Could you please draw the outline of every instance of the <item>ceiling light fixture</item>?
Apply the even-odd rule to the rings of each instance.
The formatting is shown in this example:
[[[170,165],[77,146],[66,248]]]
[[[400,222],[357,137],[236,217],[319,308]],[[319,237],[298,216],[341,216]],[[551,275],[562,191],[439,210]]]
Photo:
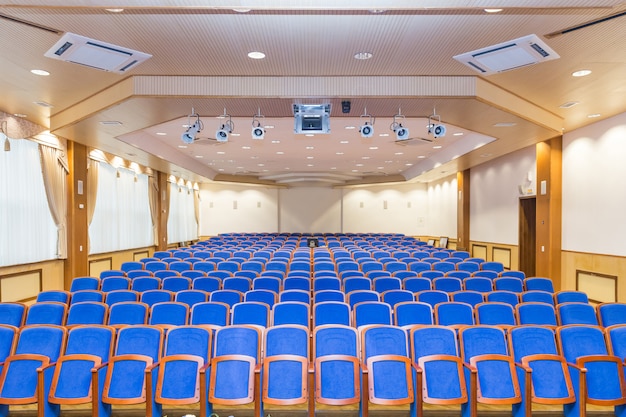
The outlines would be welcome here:
[[[228,115],[225,107],[224,110],[223,119],[229,119],[225,123],[221,124],[219,128],[216,131],[216,140],[219,142],[227,142],[229,134],[233,132],[234,128],[234,124],[230,115]]]
[[[13,116],[20,118],[26,118],[27,116],[26,114],[20,113],[14,113]]]
[[[564,103],[559,106],[560,108],[564,108],[565,109],[573,107],[580,103],[577,101],[569,101]]]
[[[106,8],[105,10],[111,13],[120,13],[124,11],[124,9],[122,8]]]
[[[585,69],[581,69],[583,70],[578,70],[572,73],[571,75],[574,77],[583,77],[591,74],[592,72],[591,70]]]
[[[159,136],[165,136],[168,134],[165,132],[156,132],[155,134]]]
[[[369,52],[357,52],[354,56],[355,59],[360,60],[367,60],[372,58],[373,56],[373,54]]]
[[[601,116],[601,114],[599,113],[593,113],[595,114],[590,114],[586,117],[591,118],[597,118]]]
[[[256,115],[253,115],[252,122],[252,132],[251,130],[252,139],[258,140],[262,140],[264,137],[265,132],[265,128],[262,125],[260,119],[264,119],[264,117],[260,112],[260,108],[258,108],[258,111]]]
[[[199,113],[198,115],[192,107],[192,111],[190,115],[188,115],[188,121],[187,125],[189,126],[185,132],[181,135],[181,139],[184,143],[188,144],[192,144],[196,139],[197,134],[203,129],[203,124],[200,118]],[[196,119],[192,125],[191,122],[192,117]]]
[[[263,59],[266,57],[265,53],[258,51],[252,51],[248,53],[247,56],[252,59]]]
[[[399,109],[398,114],[394,115],[392,125],[391,123],[390,128],[396,135],[396,140],[405,140],[409,138],[409,129],[402,126],[401,122],[398,122],[397,119],[405,120],[405,116],[401,114],[401,109]]]
[[[42,107],[50,108],[54,107],[51,104],[40,100],[41,101],[36,101],[33,103]]]
[[[516,126],[516,123],[514,122],[501,122],[493,125],[493,127],[511,127]]]
[[[498,13],[503,11],[503,9],[501,8],[486,8],[483,10],[487,13]]]
[[[38,69],[34,69],[30,71],[32,74],[42,76],[49,76],[50,74],[49,72],[44,70]]]
[[[446,133],[446,129],[445,125],[441,124],[441,117],[436,114],[435,108],[433,108],[433,113],[428,119],[428,133],[432,135],[435,138],[443,137]],[[435,124],[435,118],[438,121]]]
[[[454,133],[453,136],[461,136],[465,134],[462,132],[456,132],[458,133]]]
[[[367,109],[364,107],[364,114],[360,116],[360,119],[366,118],[367,120],[361,125],[359,129],[359,133],[360,133],[362,138],[369,138],[373,136],[374,132],[374,128],[375,118],[371,115],[367,113]]]

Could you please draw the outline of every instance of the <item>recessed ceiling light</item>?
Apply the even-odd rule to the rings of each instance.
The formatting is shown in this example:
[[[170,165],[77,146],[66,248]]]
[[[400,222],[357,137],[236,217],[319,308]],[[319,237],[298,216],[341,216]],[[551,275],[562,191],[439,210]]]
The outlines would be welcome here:
[[[345,126],[345,129],[348,130],[353,130],[357,128],[354,126]]]
[[[423,155],[421,155],[417,157],[419,158],[417,159],[424,159],[427,157]]]
[[[124,11],[124,9],[122,8],[106,8],[105,10],[111,13],[120,13]]]
[[[312,167],[315,165],[313,164],[307,164],[308,167]]]
[[[411,166],[414,164],[410,163],[405,163],[405,166]]]
[[[27,115],[22,113],[15,113],[12,115],[19,118],[23,118],[27,117]]]
[[[222,172],[225,170],[223,168],[219,168],[218,171]]]
[[[33,103],[42,107],[51,108],[54,106],[44,101],[36,101]]]
[[[330,170],[335,170],[338,168],[334,167],[331,167]]]
[[[240,136],[240,133],[230,133],[231,136],[236,137]]]
[[[359,172],[359,170],[355,169],[353,169],[352,172]]]
[[[216,153],[219,155],[223,155],[227,152],[223,151],[217,151]]]
[[[312,134],[305,134],[306,137],[313,137],[316,135]]]
[[[122,124],[122,122],[118,121],[110,120],[112,121],[102,121],[98,122],[102,125],[115,126],[123,125]]]
[[[309,150],[313,150],[315,148],[312,146],[307,146],[305,149]]]
[[[362,60],[367,60],[373,57],[373,54],[369,52],[357,52],[354,56],[355,59]]]
[[[281,151],[277,151],[276,154],[278,155],[282,155],[285,153]]]
[[[395,155],[403,155],[403,152],[395,152]]]
[[[264,128],[267,129],[273,129],[276,127],[273,125],[264,125]]]
[[[165,132],[156,132],[155,134],[159,136],[165,136],[168,134]]]
[[[43,76],[49,76],[50,74],[49,72],[44,70],[38,69],[35,69],[31,70],[31,73],[36,75]]]
[[[195,155],[195,159],[196,158],[200,159],[203,158],[203,155]]]
[[[516,123],[512,122],[502,122],[492,125],[495,127],[511,127],[516,126]]]
[[[178,145],[177,147],[181,149],[185,149],[189,146],[185,145]]]
[[[597,118],[601,116],[601,114],[599,113],[593,113],[595,114],[590,114],[586,117],[591,118]]]
[[[374,14],[378,14],[383,13],[387,10],[384,9],[370,9],[369,12]]]
[[[369,160],[371,158],[368,156],[363,156],[361,159],[365,160]]]
[[[339,142],[341,143],[339,144],[349,144],[349,141],[345,140],[343,140]]]
[[[233,8],[232,10],[238,13],[247,13],[251,11],[251,9],[247,8]]]
[[[564,108],[565,109],[570,108],[580,103],[577,101],[569,101],[564,103],[559,106],[560,108]]]
[[[313,159],[315,158],[312,156],[307,156],[306,159],[310,159],[308,160]]]
[[[365,165],[360,163],[358,164],[354,165],[358,167],[362,167]]]
[[[247,54],[249,58],[254,59],[263,59],[266,57],[265,53],[258,51],[252,51]]]
[[[390,135],[387,133],[380,133],[379,136],[382,137],[387,137]]]
[[[271,143],[274,144],[278,144],[281,142],[278,140],[272,140]]]
[[[283,168],[286,170],[290,170],[290,168],[288,167]]]
[[[242,146],[242,149],[247,150],[251,149],[251,147],[249,146]]]
[[[443,147],[440,145],[437,145],[433,146],[433,149],[440,149]]]
[[[376,150],[379,148],[376,146],[372,146],[368,148],[371,150]]]
[[[336,155],[342,155],[345,153],[341,152],[336,152]]]
[[[256,164],[260,167],[262,167],[266,165],[262,163],[258,163],[260,164]]]
[[[572,76],[577,77],[583,77],[591,74],[592,72],[591,70],[585,69],[581,69],[583,70],[578,70],[572,73]]]
[[[486,8],[483,10],[487,13],[498,13],[504,10],[501,8]]]
[[[461,136],[465,134],[462,132],[456,132],[458,133],[454,133],[453,136]]]

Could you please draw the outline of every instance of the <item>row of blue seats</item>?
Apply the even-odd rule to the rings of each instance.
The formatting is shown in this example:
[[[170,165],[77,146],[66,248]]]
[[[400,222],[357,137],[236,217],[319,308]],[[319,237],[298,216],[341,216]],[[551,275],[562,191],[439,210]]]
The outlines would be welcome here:
[[[357,327],[374,324],[392,324],[403,326],[417,324],[436,324],[456,327],[465,325],[484,324],[505,326],[524,325],[545,325],[552,326],[572,324],[600,325],[605,327],[617,324],[626,324],[626,303],[605,303],[598,306],[581,302],[568,302],[556,305],[538,302],[524,302],[514,305],[499,301],[484,301],[474,305],[460,301],[441,301],[433,305],[412,297],[402,298],[393,293],[384,293],[381,298],[377,293],[358,293],[347,302],[342,299],[317,302],[311,306],[306,302],[290,300],[268,303],[240,297],[234,301],[196,291],[180,294],[188,297],[176,297],[174,302],[167,299],[150,304],[139,301],[120,301],[109,305],[102,302],[79,302],[68,305],[56,302],[38,302],[28,307],[18,303],[0,303],[0,323],[17,327],[36,324],[76,325],[87,324],[131,325],[138,324],[168,325],[207,324],[218,326],[233,324],[251,324],[266,327],[282,324],[299,324],[307,327],[328,324],[339,324]]]
[[[476,417],[478,403],[509,405],[515,417],[531,417],[533,403],[562,405],[565,417],[585,416],[587,404],[615,407],[615,413],[620,416],[626,402],[624,363],[626,356],[626,326],[613,326],[604,330],[595,326],[563,326],[553,329],[541,326],[518,326],[507,330],[492,326],[469,326],[456,330],[442,326],[414,326],[408,329],[385,325],[366,326],[360,329],[338,325],[319,326],[312,331],[293,324],[264,329],[254,326],[234,325],[213,330],[200,326],[178,326],[165,331],[157,326],[128,326],[117,331],[108,326],[78,326],[69,330],[56,326],[29,326],[18,330],[0,325],[0,343],[9,354],[1,358],[3,382],[0,388],[0,413],[6,415],[13,404],[37,404],[38,415],[45,417],[60,416],[62,406],[84,404],[92,409],[93,416],[110,417],[115,406],[133,404],[144,409],[147,416],[161,416],[165,407],[173,405],[194,407],[204,417],[218,407],[227,409],[241,404],[254,404],[254,417],[263,417],[267,405],[289,410],[298,404],[308,405],[308,417],[313,417],[319,404],[331,407],[355,404],[366,417],[371,403],[386,406],[408,405],[411,417],[422,416],[424,404],[460,406],[462,417]]]

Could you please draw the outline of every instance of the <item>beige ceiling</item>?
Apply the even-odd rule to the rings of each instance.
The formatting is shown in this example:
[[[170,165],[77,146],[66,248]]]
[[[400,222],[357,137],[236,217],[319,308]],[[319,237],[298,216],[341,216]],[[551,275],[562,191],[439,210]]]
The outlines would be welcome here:
[[[10,114],[25,114],[27,119],[50,128],[55,134],[187,179],[253,182],[289,186],[309,184],[336,186],[387,181],[431,181],[626,110],[626,5],[618,1],[601,0],[451,1],[373,1],[293,1],[248,0],[196,1],[81,1],[5,1],[0,6],[0,45],[2,52],[0,110]],[[125,76],[43,57],[66,31],[153,55]],[[524,36],[534,34],[560,55],[559,59],[484,77],[451,58],[455,55]],[[293,104],[331,103],[331,133],[309,137],[294,134]],[[193,107],[205,125],[199,140],[183,149],[181,137]],[[225,110],[236,126],[227,143],[218,145],[213,139]],[[428,117],[436,112],[447,127],[447,136],[428,142]],[[375,117],[375,137],[363,140],[357,131],[365,111]],[[397,144],[390,126],[397,114],[413,140]],[[267,129],[264,140],[251,140],[252,116],[260,112]],[[249,51],[263,51],[267,58],[255,61],[246,56]],[[579,68],[593,70],[588,77],[576,78],[570,75]],[[370,60],[354,59],[357,52],[372,52]],[[32,75],[32,68],[50,71],[49,77]],[[342,114],[341,101],[351,101],[351,112]],[[504,8],[500,13],[485,13],[486,8]],[[36,100],[51,104],[51,108],[35,105]],[[570,108],[559,107],[566,102],[580,103]],[[104,8],[125,8],[118,14]],[[498,123],[515,124],[509,127],[496,127]]]

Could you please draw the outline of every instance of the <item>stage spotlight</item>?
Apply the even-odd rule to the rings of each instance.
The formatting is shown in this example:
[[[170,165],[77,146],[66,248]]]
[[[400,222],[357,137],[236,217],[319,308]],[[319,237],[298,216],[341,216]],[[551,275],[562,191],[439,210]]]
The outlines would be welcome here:
[[[397,128],[393,130],[395,131],[397,140],[405,140],[409,138],[409,129],[402,126],[402,124],[398,124]]]
[[[260,114],[260,107],[257,114],[253,116],[252,123],[252,132],[251,130],[252,139],[259,140],[265,139],[264,138],[265,130],[261,123],[258,119],[264,119],[264,116]]]
[[[372,125],[367,122],[359,128],[359,132],[360,132],[362,138],[368,138],[372,137],[374,133],[374,129],[373,125]]]
[[[216,132],[216,140],[219,142],[226,142],[228,141],[229,133],[231,133],[231,130],[229,126],[225,124],[222,124],[218,129]]]
[[[359,133],[360,133],[362,138],[369,138],[373,136],[374,132],[374,127],[373,125],[375,120],[372,116],[368,114],[366,108],[364,110],[364,114],[360,116],[361,119],[365,118],[369,120],[367,120],[361,125],[359,129]]]
[[[433,125],[429,125],[428,133],[433,135],[435,138],[444,137],[446,133],[446,129],[444,125],[442,124],[431,124]]]
[[[264,128],[259,125],[257,126],[253,126],[252,129],[252,139],[255,139],[260,140],[264,138],[265,131]]]
[[[195,141],[198,134],[203,128],[203,125],[198,114],[192,108],[192,114],[188,116],[188,127],[186,131],[182,134],[181,138],[183,142],[187,144],[191,144]],[[195,122],[191,125],[191,120],[194,116],[196,118]]]
[[[432,135],[435,138],[443,137],[446,133],[446,127],[441,122],[441,116],[437,115],[435,109],[433,109],[433,115],[429,116],[428,123],[428,133]]]

